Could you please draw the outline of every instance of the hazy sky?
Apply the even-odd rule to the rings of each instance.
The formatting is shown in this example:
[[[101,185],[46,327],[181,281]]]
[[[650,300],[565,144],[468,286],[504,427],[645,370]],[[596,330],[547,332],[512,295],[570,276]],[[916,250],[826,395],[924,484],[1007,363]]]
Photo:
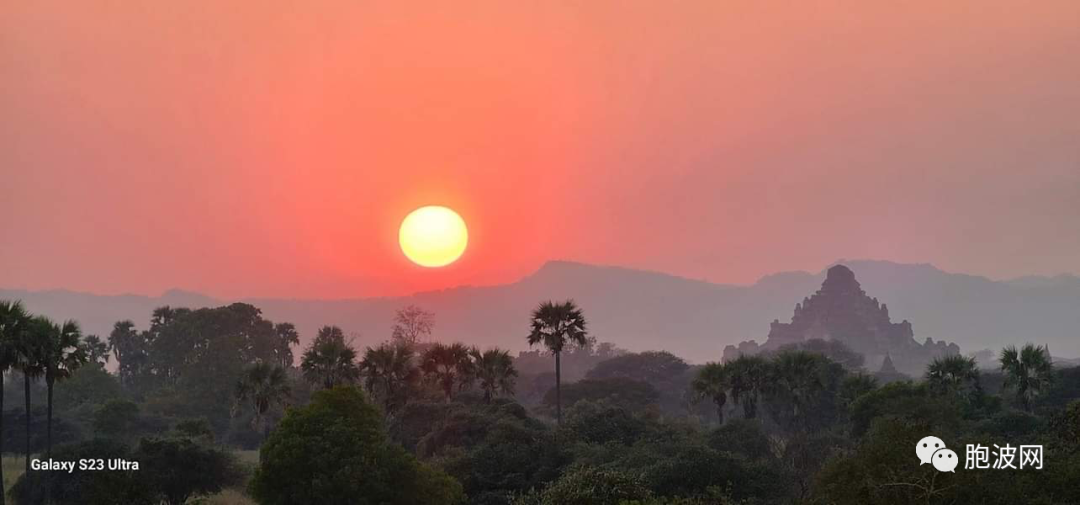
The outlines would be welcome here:
[[[778,270],[819,269],[839,257],[932,263],[944,269],[1000,277],[1080,271],[1080,1],[743,2],[508,2],[487,2],[303,2],[176,2],[60,1],[4,2],[0,19],[0,286],[155,294],[175,286],[221,296],[344,297],[513,281],[551,258],[623,265],[718,281],[746,283]],[[472,234],[470,248],[459,263],[437,272],[412,266],[397,249],[397,226],[409,210],[430,203],[452,206],[464,216]]]

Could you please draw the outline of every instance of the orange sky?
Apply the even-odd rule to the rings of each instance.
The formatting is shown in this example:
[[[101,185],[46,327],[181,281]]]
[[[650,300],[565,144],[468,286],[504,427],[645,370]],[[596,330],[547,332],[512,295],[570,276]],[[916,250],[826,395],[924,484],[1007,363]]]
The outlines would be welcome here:
[[[1080,57],[1079,2],[861,2],[443,2],[412,8],[392,2],[170,2],[7,2],[0,9],[0,140],[1,286],[154,294],[175,286],[221,296],[346,297],[513,281],[551,258],[630,266],[725,282],[748,282],[777,270],[818,269],[840,257],[933,263],[942,268],[999,277],[1080,271]],[[402,257],[396,243],[397,226],[408,211],[430,203],[456,208],[470,225],[470,248],[459,263],[437,272],[414,267]]]

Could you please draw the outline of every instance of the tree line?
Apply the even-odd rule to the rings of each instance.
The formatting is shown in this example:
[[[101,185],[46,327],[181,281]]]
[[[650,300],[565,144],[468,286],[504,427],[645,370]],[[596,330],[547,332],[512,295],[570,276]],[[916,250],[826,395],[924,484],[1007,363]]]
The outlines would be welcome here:
[[[123,479],[107,484],[102,476],[42,481],[38,472],[22,478],[12,493],[19,503],[39,503],[43,492],[62,502],[75,489],[109,504],[108,489],[120,490],[127,503],[182,502],[191,496],[215,492],[238,478],[226,448],[258,446],[260,455],[247,491],[260,503],[376,503],[502,505],[597,504],[700,505],[720,503],[904,503],[930,498],[989,503],[994,495],[1019,496],[1003,486],[1014,485],[1055,502],[1069,502],[1067,465],[1047,469],[1036,487],[1028,474],[1004,475],[983,494],[926,486],[933,474],[906,464],[912,455],[892,450],[929,431],[956,441],[1043,442],[1057,454],[1079,453],[1080,409],[1067,406],[1080,395],[1080,372],[1055,369],[1045,348],[1030,345],[1002,350],[997,371],[979,370],[971,358],[946,355],[932,362],[919,380],[889,378],[864,371],[861,356],[835,341],[815,341],[722,363],[695,365],[664,351],[624,352],[609,344],[595,345],[581,307],[568,300],[543,302],[522,317],[520,341],[542,350],[518,354],[433,339],[435,315],[415,306],[400,310],[385,342],[361,348],[339,327],[324,325],[304,347],[294,326],[267,320],[256,307],[244,304],[204,309],[158,308],[144,331],[127,321],[118,322],[107,340],[81,336],[66,352],[77,365],[59,364],[55,373],[63,441],[71,441],[66,423],[88,412],[96,439],[58,447],[64,457],[99,451],[156,461],[168,471],[143,484]],[[0,325],[6,343],[28,339],[31,315],[4,317]],[[221,470],[221,477],[192,471],[168,493],[169,476],[200,462]],[[44,367],[42,373],[22,381],[52,403]],[[108,374],[101,365],[113,357],[118,374]],[[65,324],[59,324],[47,333],[60,340]],[[181,454],[171,468],[161,454]],[[49,440],[36,451],[51,452],[52,435]]]

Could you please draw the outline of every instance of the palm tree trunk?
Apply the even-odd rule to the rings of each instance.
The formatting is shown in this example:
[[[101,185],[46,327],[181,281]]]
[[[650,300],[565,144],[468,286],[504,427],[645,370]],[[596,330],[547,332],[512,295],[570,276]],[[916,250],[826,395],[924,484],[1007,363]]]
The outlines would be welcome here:
[[[723,405],[718,403],[717,402],[717,407],[718,423],[722,426],[724,422]]]
[[[253,429],[257,431],[261,425],[263,428],[263,432],[262,443],[265,443],[267,441],[269,433],[269,427],[268,423],[263,425],[263,417],[261,413],[256,409],[255,415],[253,419]]]
[[[46,377],[47,389],[47,448],[46,455],[47,459],[51,459],[52,434],[53,390],[55,379],[47,375]],[[45,503],[52,503],[51,496],[52,487],[50,482],[46,479],[45,488]]]
[[[557,425],[561,427],[561,366],[560,353],[555,351],[555,363],[556,385],[556,393]]]
[[[53,393],[54,379],[47,379],[47,449],[46,453],[47,459],[51,458],[52,436],[52,426],[53,404]]]
[[[3,416],[4,394],[4,371],[0,371],[0,458],[3,454]],[[6,494],[0,489],[0,505],[6,505]],[[3,465],[0,463],[0,483],[4,483],[3,472]]]
[[[30,448],[31,424],[30,420],[31,410],[31,402],[30,391],[31,387],[29,375],[24,372],[24,385],[25,407],[26,446],[25,463],[25,473],[29,475],[30,471],[30,461],[31,453]]]

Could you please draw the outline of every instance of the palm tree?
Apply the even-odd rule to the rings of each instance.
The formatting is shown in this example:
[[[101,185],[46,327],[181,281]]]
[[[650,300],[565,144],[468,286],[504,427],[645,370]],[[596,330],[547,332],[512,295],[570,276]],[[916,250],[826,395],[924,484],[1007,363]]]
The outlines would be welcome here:
[[[508,351],[496,348],[481,352],[478,348],[472,348],[470,351],[476,376],[484,393],[484,401],[489,404],[496,394],[514,395],[515,378],[519,375],[513,364],[513,360]]]
[[[448,345],[440,343],[435,343],[422,354],[420,368],[424,375],[441,386],[445,395],[447,403],[451,401],[455,387],[462,389],[473,380],[473,370],[468,348],[464,344],[456,343]]]
[[[3,413],[4,397],[4,378],[8,370],[15,366],[18,362],[18,344],[31,320],[30,316],[26,311],[20,301],[0,301],[0,413]],[[4,493],[0,492],[0,505],[6,504]],[[0,437],[0,454],[3,454],[3,437]],[[3,433],[2,416],[0,414],[0,433]],[[3,482],[2,468],[0,468],[0,482]]]
[[[1026,344],[1018,351],[1015,346],[1009,346],[1003,349],[1000,358],[1001,369],[1005,374],[1005,387],[1015,387],[1019,399],[1025,411],[1031,411],[1031,401],[1034,396],[1044,391],[1053,379],[1053,368],[1048,349],[1030,344]]]
[[[941,392],[954,392],[962,389],[969,385],[977,390],[979,386],[980,375],[977,364],[974,358],[969,358],[959,355],[952,355],[947,357],[936,358],[929,364],[925,377],[927,382],[933,390]]]
[[[319,330],[316,338],[302,356],[301,367],[304,376],[309,382],[322,384],[324,388],[329,389],[339,385],[354,382],[359,378],[359,369],[356,363],[356,351],[345,340],[342,330],[335,326],[325,326]]]
[[[745,418],[751,419],[756,417],[757,404],[768,383],[769,368],[767,360],[759,356],[740,356],[726,365],[728,371],[732,401],[737,405],[742,404]]]
[[[140,374],[143,365],[146,360],[147,334],[138,332],[132,320],[117,321],[108,338],[108,345],[116,360],[118,376],[121,386],[129,385],[132,378]]]
[[[102,367],[107,364],[110,358],[108,344],[100,339],[100,337],[94,334],[86,336],[83,340],[83,345],[87,354],[89,363]]]
[[[53,324],[48,318],[38,316],[31,318],[29,324],[16,344],[17,354],[17,362],[15,366],[23,375],[23,397],[25,401],[26,413],[26,472],[30,471],[30,383],[34,380],[40,378],[45,372],[44,357],[48,343]]]
[[[289,368],[293,366],[294,354],[293,356],[292,346],[299,345],[299,334],[292,323],[279,323],[274,326],[274,330],[276,339],[273,347],[273,351],[278,361],[278,364],[284,368]]]
[[[19,339],[16,343],[16,362],[14,366],[22,373],[24,381],[25,419],[26,445],[25,472],[30,473],[31,443],[31,381],[45,374],[45,363],[48,344],[54,323],[43,317],[33,317],[24,331],[20,333]]]
[[[551,301],[543,302],[532,312],[530,324],[531,330],[527,340],[530,346],[538,344],[544,345],[555,356],[556,390],[556,402],[557,424],[561,425],[561,366],[560,355],[568,343],[580,347],[587,345],[588,337],[586,330],[586,322],[581,310],[571,299],[557,304]]]
[[[721,426],[724,421],[723,408],[727,400],[727,393],[731,386],[729,369],[722,363],[706,363],[691,383],[691,387],[695,394],[696,401],[708,398],[716,405],[718,421]]]
[[[386,342],[375,348],[368,347],[365,351],[364,356],[360,363],[360,372],[364,377],[365,387],[371,395],[382,396],[384,407],[388,412],[393,411],[407,400],[406,395],[409,387],[419,379],[419,371],[414,363],[415,354],[411,346],[397,342]]]
[[[791,428],[797,428],[810,416],[813,405],[822,398],[822,393],[837,385],[844,374],[842,366],[821,355],[802,351],[781,351],[771,362],[767,393],[776,402],[770,402],[780,409],[776,412],[780,417],[778,421],[787,422]]]
[[[42,334],[48,337],[43,343],[42,362],[47,389],[47,457],[51,457],[53,407],[53,394],[56,381],[67,379],[80,367],[88,361],[88,354],[81,341],[81,329],[75,321],[69,320],[61,324],[55,324],[41,316],[40,322]]]
[[[248,401],[253,413],[252,428],[257,430],[262,418],[274,404],[285,405],[290,393],[287,374],[282,366],[259,361],[247,368],[243,373],[237,384],[235,396],[237,408],[241,404]],[[269,424],[264,428],[264,441],[269,432]]]

